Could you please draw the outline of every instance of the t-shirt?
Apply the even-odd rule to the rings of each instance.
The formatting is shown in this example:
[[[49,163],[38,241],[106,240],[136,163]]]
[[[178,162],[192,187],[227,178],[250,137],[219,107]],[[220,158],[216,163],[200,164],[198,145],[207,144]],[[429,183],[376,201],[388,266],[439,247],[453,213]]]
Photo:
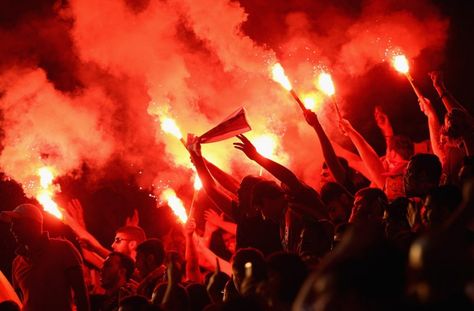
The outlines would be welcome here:
[[[28,311],[46,310],[51,311],[62,311],[73,310],[72,288],[66,276],[66,271],[73,268],[77,268],[82,269],[82,261],[79,253],[69,241],[58,239],[50,239],[46,233],[43,238],[39,249],[29,252],[22,247],[17,250],[17,256],[14,260],[12,265],[13,283],[14,287],[20,289],[23,295],[23,310]]]

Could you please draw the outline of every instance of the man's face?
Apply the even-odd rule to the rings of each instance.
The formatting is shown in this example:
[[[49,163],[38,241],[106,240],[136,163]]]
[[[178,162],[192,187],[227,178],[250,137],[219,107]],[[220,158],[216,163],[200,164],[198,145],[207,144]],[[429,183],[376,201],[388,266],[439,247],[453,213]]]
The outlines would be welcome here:
[[[136,259],[136,268],[138,271],[141,278],[143,278],[147,276],[151,271],[152,269],[148,266],[146,255],[140,252],[137,252]]]
[[[328,167],[323,167],[321,171],[320,178],[320,185],[322,186],[328,182],[335,182],[335,180],[333,176]]]
[[[336,224],[341,224],[346,222],[347,220],[346,210],[343,203],[339,201],[339,198],[328,203],[327,206],[330,219]]]
[[[120,280],[120,274],[123,273],[120,264],[120,258],[114,255],[107,257],[100,271],[100,278],[101,286],[105,289],[111,289],[116,287]]]
[[[21,218],[17,219],[12,219],[10,230],[18,244],[23,245],[29,245],[29,243],[37,239],[42,233],[41,224],[29,219],[25,218]]]
[[[111,246],[114,251],[117,252],[130,256],[132,255],[132,250],[130,246],[130,245],[132,241],[126,234],[118,232],[115,236],[114,241]]]

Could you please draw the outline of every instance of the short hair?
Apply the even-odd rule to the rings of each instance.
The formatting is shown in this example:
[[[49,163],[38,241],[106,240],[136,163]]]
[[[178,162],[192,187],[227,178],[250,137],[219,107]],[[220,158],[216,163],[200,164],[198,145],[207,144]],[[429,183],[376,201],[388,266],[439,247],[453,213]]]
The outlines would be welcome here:
[[[364,220],[375,219],[382,219],[384,213],[387,209],[388,205],[388,199],[385,193],[381,189],[377,188],[373,188],[367,187],[359,190],[355,195],[357,201],[357,197],[362,197],[366,200],[366,204],[357,209],[353,208],[351,217],[350,221]]]
[[[146,235],[144,231],[141,227],[128,225],[126,226],[121,227],[115,231],[117,232],[115,233],[121,233],[125,234],[130,238],[128,239],[134,240],[139,244],[146,240]]]
[[[428,180],[427,181],[432,183],[439,184],[442,172],[442,167],[441,163],[439,159],[436,155],[432,154],[423,153],[419,153],[412,156],[409,163],[408,168],[411,172],[409,172],[416,176],[425,175]]]
[[[275,198],[280,197],[284,195],[284,191],[283,190],[276,182],[267,180],[264,180],[255,185],[255,187],[253,193],[253,203],[256,204],[261,204],[263,203],[262,199],[265,198]]]
[[[133,274],[135,268],[135,264],[133,259],[129,256],[122,253],[116,252],[114,251],[109,254],[108,257],[117,256],[120,260],[120,266],[126,270],[126,280],[128,281],[131,277]]]
[[[336,182],[326,182],[321,188],[320,194],[321,196],[321,200],[326,204],[327,204],[336,200],[343,195],[347,195],[350,199],[352,196],[352,194],[340,184]]]
[[[414,145],[413,141],[409,138],[405,136],[399,135],[394,135],[390,141],[389,142],[388,148],[389,150],[393,150],[398,154],[405,160],[409,160],[414,154]]]
[[[140,253],[146,256],[150,255],[154,255],[155,262],[158,266],[159,265],[163,264],[165,256],[165,253],[164,246],[161,240],[154,238],[150,238],[139,244],[136,249],[137,254]]]

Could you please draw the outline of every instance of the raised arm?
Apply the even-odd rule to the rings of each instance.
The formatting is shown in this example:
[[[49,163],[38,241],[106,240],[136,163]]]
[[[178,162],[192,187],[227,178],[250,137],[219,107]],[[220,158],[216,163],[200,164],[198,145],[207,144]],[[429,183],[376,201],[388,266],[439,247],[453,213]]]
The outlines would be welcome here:
[[[358,151],[367,168],[369,173],[369,177],[379,188],[383,189],[385,182],[385,177],[382,175],[385,171],[384,167],[377,154],[374,150],[362,136],[362,135],[355,130],[347,119],[342,119],[340,122],[340,126],[345,135],[349,137],[354,144]]]
[[[419,100],[420,109],[425,115],[428,119],[428,124],[430,137],[430,141],[433,152],[443,163],[445,157],[445,153],[443,149],[440,144],[440,135],[441,125],[434,109],[429,99],[423,97],[423,100]]]
[[[239,189],[240,185],[239,181],[229,174],[219,168],[212,163],[206,160],[205,159],[205,163],[208,169],[212,176],[223,188],[237,196],[237,190]]]
[[[445,107],[448,112],[455,108],[465,111],[467,111],[454,97],[445,86],[444,80],[442,72],[438,71],[433,71],[429,73],[429,75],[432,81],[433,85],[437,92],[439,97],[442,101]]]
[[[377,125],[381,131],[383,136],[384,136],[386,147],[386,153],[384,154],[388,154],[390,150],[388,149],[390,148],[394,133],[390,121],[387,116],[381,108],[380,106],[376,106],[374,113],[375,120]]]
[[[193,163],[201,180],[203,187],[207,194],[219,209],[229,217],[233,218],[232,208],[233,204],[233,201],[231,197],[221,190],[218,187],[216,183],[212,177],[209,171],[201,154],[201,150],[200,145],[199,138],[196,137],[191,143],[188,148]]]
[[[208,209],[204,211],[204,217],[207,223],[210,223],[215,226],[222,229],[231,234],[236,235],[236,230],[237,226],[235,223],[226,221],[218,214],[213,210],[212,209]]]
[[[256,162],[270,173],[276,178],[283,183],[292,190],[298,190],[302,185],[294,173],[287,168],[282,165],[267,158],[258,153],[254,145],[243,135],[238,135],[237,137],[241,142],[234,143],[235,148],[242,151],[248,158]]]
[[[190,218],[185,225],[184,230],[186,242],[185,256],[186,262],[186,280],[192,281],[197,283],[201,283],[201,275],[199,267],[199,255],[196,248],[193,237],[195,231],[196,225],[194,218]]]
[[[315,113],[307,109],[304,114],[306,121],[315,131],[318,137],[325,161],[329,169],[337,182],[342,185],[346,183],[347,177],[347,172],[341,164],[330,141],[325,132]]]

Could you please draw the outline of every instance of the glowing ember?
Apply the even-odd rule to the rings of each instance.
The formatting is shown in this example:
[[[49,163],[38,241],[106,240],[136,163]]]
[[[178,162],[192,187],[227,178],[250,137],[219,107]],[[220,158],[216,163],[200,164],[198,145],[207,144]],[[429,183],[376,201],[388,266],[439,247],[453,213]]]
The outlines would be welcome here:
[[[396,70],[401,73],[406,74],[409,72],[409,66],[407,58],[403,55],[398,55],[393,58],[393,65]]]
[[[259,153],[265,157],[271,157],[275,152],[277,146],[277,142],[275,137],[271,135],[263,135],[254,139],[253,142],[256,148],[258,153]]]
[[[45,211],[62,220],[63,216],[58,205],[52,198],[54,196],[55,190],[53,186],[54,174],[51,168],[47,167],[43,167],[38,170],[38,174],[40,178],[40,182],[41,188],[38,192],[36,196],[37,201],[42,205]]]
[[[292,87],[291,83],[288,78],[285,74],[284,70],[280,63],[276,63],[276,64],[272,66],[272,79],[276,82],[282,85],[286,90],[291,91]]]
[[[202,183],[202,182],[197,174],[196,173],[194,180],[194,188],[197,192],[198,191],[203,188]]]
[[[181,140],[182,138],[183,140],[183,136],[179,128],[174,120],[168,117],[164,117],[160,119],[161,121],[161,127],[163,131],[172,135]]]
[[[319,110],[321,102],[321,95],[319,95],[315,93],[311,92],[313,93],[304,94],[302,97],[302,100],[306,109],[312,110],[314,111]]]
[[[168,206],[172,209],[173,212],[178,218],[181,223],[186,223],[188,218],[187,215],[186,211],[182,202],[177,196],[174,190],[172,189],[167,189],[162,193],[161,198],[167,201]]]
[[[335,88],[330,74],[324,72],[320,74],[318,80],[318,88],[327,95],[330,96],[334,95],[335,93]]]

